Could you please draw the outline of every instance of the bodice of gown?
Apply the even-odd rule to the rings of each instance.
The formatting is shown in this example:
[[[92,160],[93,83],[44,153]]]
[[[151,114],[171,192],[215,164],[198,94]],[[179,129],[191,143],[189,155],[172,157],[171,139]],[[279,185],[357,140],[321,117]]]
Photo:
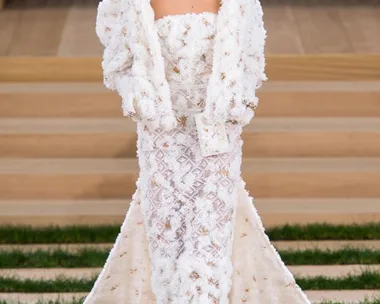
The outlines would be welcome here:
[[[165,73],[170,89],[172,106],[179,123],[178,127],[168,133],[158,129],[151,132],[141,124],[137,124],[138,134],[138,147],[140,151],[150,151],[159,149],[170,150],[176,150],[181,146],[193,147],[195,156],[201,157],[195,122],[194,114],[203,110],[205,106],[207,87],[212,72],[217,13],[205,12],[203,13],[191,13],[176,15],[169,15],[156,20],[155,25],[159,39],[161,52],[164,60]],[[240,135],[234,131],[235,135],[229,134],[232,141]],[[235,130],[240,129],[236,125]]]
[[[148,130],[138,123],[138,155],[140,170],[138,186],[141,191],[141,208],[149,240],[150,258],[154,262],[152,266],[152,289],[157,296],[157,304],[205,303],[226,303],[233,269],[231,262],[232,239],[234,215],[238,198],[237,184],[240,180],[241,154],[241,126],[229,124],[226,130],[230,141],[229,152],[202,158],[194,115],[204,108],[207,87],[212,71],[214,41],[217,15],[211,13],[170,15],[155,22],[165,66],[166,78],[170,86],[173,108],[180,123],[175,129],[169,132],[160,129]]]
[[[155,21],[155,23],[161,46],[161,52],[164,58],[166,77],[170,87],[173,107],[179,117],[181,114],[203,109],[205,104],[206,90],[209,79],[211,75],[212,67],[213,50],[216,27],[216,22],[217,15],[210,12],[202,13],[190,13],[178,15],[171,15],[163,17]]]

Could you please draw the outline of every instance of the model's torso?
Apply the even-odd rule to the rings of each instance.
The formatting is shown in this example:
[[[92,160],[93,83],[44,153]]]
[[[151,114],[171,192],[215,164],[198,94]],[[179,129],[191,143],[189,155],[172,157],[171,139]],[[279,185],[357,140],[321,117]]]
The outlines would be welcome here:
[[[212,70],[214,41],[216,28],[216,22],[217,14],[208,12],[200,13],[189,13],[177,15],[169,15],[156,20],[155,23],[161,46],[161,51],[164,59],[166,78],[171,88],[173,108],[181,114],[191,109],[196,111],[204,108],[207,86]]]
[[[220,5],[220,0],[180,0],[182,1],[174,0],[152,0],[151,3],[153,9],[155,13],[155,19],[158,19],[168,15],[176,15],[180,14],[191,13],[210,12],[217,13]]]

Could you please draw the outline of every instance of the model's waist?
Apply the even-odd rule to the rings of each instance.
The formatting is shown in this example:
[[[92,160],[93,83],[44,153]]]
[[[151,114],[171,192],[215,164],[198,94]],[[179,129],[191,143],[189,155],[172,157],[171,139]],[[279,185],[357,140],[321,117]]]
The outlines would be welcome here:
[[[206,82],[195,82],[190,80],[180,81],[169,81],[171,80],[168,81],[171,91],[190,91],[207,89],[208,85],[208,81]]]

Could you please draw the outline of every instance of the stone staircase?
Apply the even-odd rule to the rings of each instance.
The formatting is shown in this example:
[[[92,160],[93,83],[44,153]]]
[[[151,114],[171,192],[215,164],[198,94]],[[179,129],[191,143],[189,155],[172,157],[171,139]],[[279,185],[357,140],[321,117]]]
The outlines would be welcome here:
[[[47,83],[3,82],[0,87],[0,224],[46,226],[51,224],[64,226],[73,225],[120,224],[128,208],[138,174],[136,154],[136,134],[134,122],[121,117],[119,97],[108,91],[99,83],[74,83],[52,82]],[[255,197],[255,204],[267,228],[287,224],[329,223],[342,224],[380,222],[380,82],[372,81],[343,82],[299,81],[274,81],[266,84],[260,91],[260,105],[254,121],[244,129],[243,174],[250,194]],[[19,278],[50,279],[63,274],[67,277],[87,277],[99,272],[98,268],[19,269],[0,269],[0,277],[15,276]],[[278,250],[317,248],[332,250],[347,247],[380,249],[380,241],[334,241],[274,242]],[[321,303],[325,298],[343,303],[356,303],[365,297],[379,296],[379,290],[308,290],[307,294],[314,303]],[[337,277],[362,270],[364,265],[302,265],[289,267],[295,275],[312,277],[318,275]],[[57,298],[70,300],[74,297],[83,297],[86,293],[0,293],[0,300],[36,303],[38,299],[52,300]],[[92,244],[35,244],[31,245],[0,245],[0,251],[18,249],[28,251],[61,248],[71,252]],[[97,244],[96,248],[110,248],[113,244]],[[379,265],[369,265],[369,269],[379,271]]]
[[[2,83],[0,87],[0,203],[1,211],[0,222],[4,224],[63,225],[75,224],[120,223],[123,218],[134,190],[138,171],[136,156],[136,134],[134,122],[120,116],[120,101],[118,96],[108,91],[99,83]],[[362,223],[380,220],[380,82],[268,82],[260,92],[261,102],[255,118],[244,130],[243,175],[251,195],[256,198],[256,205],[267,227],[285,224],[320,222],[339,223]]]

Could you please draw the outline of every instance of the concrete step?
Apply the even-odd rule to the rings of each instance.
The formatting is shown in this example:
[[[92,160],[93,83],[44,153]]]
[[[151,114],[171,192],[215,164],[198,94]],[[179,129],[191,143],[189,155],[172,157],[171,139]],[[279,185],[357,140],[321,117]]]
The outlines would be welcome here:
[[[83,199],[117,199],[131,197],[135,190],[135,183],[139,173],[137,159],[13,159],[0,159],[0,199],[19,199],[23,200],[46,199],[72,200]],[[243,160],[243,177],[247,184],[247,188],[254,197],[259,198],[369,198],[376,199],[380,198],[380,188],[378,184],[380,177],[380,158],[248,158]]]
[[[257,115],[261,117],[271,116],[280,117],[380,117],[380,85],[378,81],[346,81],[342,82],[336,81],[269,81],[259,90],[260,104]],[[40,83],[6,83],[0,84],[0,117],[40,117],[120,117],[121,113],[120,97],[115,93],[104,88],[103,84],[99,82],[95,83]]]
[[[120,224],[123,220],[128,209],[129,205],[131,199],[53,200],[0,200],[0,208],[2,211],[0,217],[1,224],[23,225],[28,224],[39,226],[53,225],[94,224]],[[319,223],[324,222],[334,224],[346,224],[371,222],[380,220],[380,208],[379,199],[281,199],[257,198],[254,203],[266,227],[282,225],[289,223],[295,224]]]
[[[380,265],[363,265],[360,264],[356,265],[304,265],[290,266],[288,267],[294,276],[299,277],[311,277],[322,276],[332,278],[345,277],[351,275],[359,275],[367,271],[380,272]]]
[[[13,277],[21,279],[50,280],[62,276],[69,278],[92,278],[100,274],[101,268],[26,268],[24,269],[20,268],[18,269],[0,269],[0,277]],[[299,265],[295,266],[287,266],[295,277],[310,277],[323,276],[333,278],[344,277],[348,275],[359,275],[364,271],[380,271],[380,265],[317,265],[319,266],[311,265]]]
[[[322,301],[331,301],[343,303],[352,304],[358,303],[366,298],[379,297],[380,295],[380,291],[376,290],[318,290],[316,291],[306,291],[308,298],[315,304],[322,303]],[[16,303],[19,301],[23,304],[37,304],[39,300],[46,301],[54,301],[58,300],[65,301],[71,301],[74,299],[79,299],[86,296],[88,293],[0,293],[0,300],[6,300],[10,304]]]
[[[123,118],[105,119],[51,119],[0,119],[0,140],[2,144],[0,148],[0,157],[4,157],[61,158],[89,158],[94,157],[107,158],[136,157],[136,139],[137,139],[135,123],[131,120]]]
[[[55,118],[33,119],[4,118],[0,120],[0,157],[63,158],[85,158],[136,157],[136,126],[133,121],[123,118],[105,119],[78,118],[74,119]],[[256,117],[252,123],[244,128],[243,137],[243,156],[248,157],[380,157],[380,118],[266,118]]]
[[[324,302],[324,301],[344,303],[351,304],[355,304],[365,300],[366,299],[374,299],[372,298],[378,299],[380,296],[380,290],[317,290],[313,291],[309,290],[311,291],[306,291],[306,293],[311,302],[315,304]]]
[[[8,304],[47,304],[51,302],[61,301],[65,304],[71,301],[79,300],[87,295],[87,293],[0,293],[0,300],[4,301]]]
[[[327,240],[323,241],[273,241],[272,243],[277,249],[282,251],[287,250],[291,251],[298,250],[316,249],[323,250],[338,250],[346,248],[380,250],[380,240]],[[86,243],[82,244],[12,244],[0,245],[0,251],[6,251],[19,250],[23,252],[32,252],[38,250],[43,250],[47,251],[60,249],[69,252],[76,252],[80,250],[87,249],[110,250],[114,244],[110,243],[95,243],[97,244]]]
[[[135,189],[135,185],[138,175],[138,165],[136,159],[74,159],[70,160],[66,159],[0,159],[0,181],[5,183],[0,188],[0,199],[63,199],[114,198],[130,197]]]

